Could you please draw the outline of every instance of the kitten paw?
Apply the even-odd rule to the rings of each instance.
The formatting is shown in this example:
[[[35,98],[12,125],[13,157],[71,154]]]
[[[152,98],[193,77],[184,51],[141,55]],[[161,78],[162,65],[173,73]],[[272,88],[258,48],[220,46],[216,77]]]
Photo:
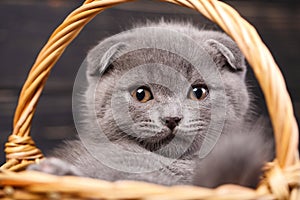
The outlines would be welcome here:
[[[38,171],[50,174],[61,176],[68,175],[79,176],[83,176],[83,173],[79,170],[73,165],[69,163],[58,158],[50,157],[52,158],[47,158],[39,163],[37,164],[33,164],[28,166],[27,169],[28,170]]]

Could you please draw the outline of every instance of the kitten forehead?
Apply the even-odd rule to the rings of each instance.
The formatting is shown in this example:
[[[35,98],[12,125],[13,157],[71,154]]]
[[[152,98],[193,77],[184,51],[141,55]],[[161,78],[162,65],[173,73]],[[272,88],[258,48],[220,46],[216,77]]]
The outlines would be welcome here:
[[[192,83],[196,81],[200,81],[204,82],[204,81],[200,74],[194,66],[190,63],[180,56],[170,52],[164,50],[158,49],[142,49],[130,52],[122,56],[112,63],[117,69],[121,71],[128,72],[128,70],[133,69],[140,66],[144,66],[139,72],[134,75],[138,76],[142,75],[145,76],[146,80],[152,80],[152,82],[158,78],[165,79],[163,80],[171,79],[178,80],[184,77],[187,81]],[[174,73],[168,73],[172,71]]]
[[[195,66],[198,67],[202,67],[208,65],[213,65],[212,57],[209,55],[205,49],[205,44],[202,42],[199,43],[196,39],[187,34],[180,31],[158,26],[159,27],[143,27],[123,32],[114,36],[103,41],[92,50],[89,54],[87,59],[91,66],[95,67],[106,63],[107,62],[101,63],[101,57],[106,57],[107,53],[111,58],[110,61],[112,61],[121,55],[125,53],[125,54],[131,51],[135,51],[138,49],[145,49],[150,48],[165,50],[173,53],[187,60]],[[164,60],[167,56],[156,57],[159,59]],[[202,72],[207,69],[202,68]],[[100,66],[100,69],[106,69],[104,68]]]

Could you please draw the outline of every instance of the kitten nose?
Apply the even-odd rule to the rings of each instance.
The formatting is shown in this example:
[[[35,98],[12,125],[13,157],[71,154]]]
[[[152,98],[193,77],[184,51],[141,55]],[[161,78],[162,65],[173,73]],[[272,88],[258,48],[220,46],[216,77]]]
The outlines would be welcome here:
[[[177,117],[165,117],[163,120],[166,126],[171,130],[172,130],[178,125],[181,120],[181,118]]]

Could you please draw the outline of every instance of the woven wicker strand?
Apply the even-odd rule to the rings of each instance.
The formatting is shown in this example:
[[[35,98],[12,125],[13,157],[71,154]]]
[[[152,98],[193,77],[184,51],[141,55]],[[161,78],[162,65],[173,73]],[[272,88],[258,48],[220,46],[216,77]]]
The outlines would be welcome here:
[[[32,197],[28,199],[44,199],[45,197],[57,194],[63,199],[72,196],[72,199],[82,198],[121,199],[128,199],[167,200],[202,199],[209,200],[214,199],[225,200],[251,200],[260,198],[263,199],[275,199],[271,194],[261,194],[254,190],[237,186],[231,185],[222,186],[216,189],[209,189],[190,186],[178,186],[168,187],[141,182],[121,181],[113,183],[85,178],[79,177],[58,177],[37,172],[33,172],[23,171],[25,172],[15,173],[9,172],[0,175],[1,184],[18,186],[17,190],[11,187],[7,187],[4,191],[6,195],[10,194],[12,198],[18,199],[22,199],[22,195]],[[26,190],[21,190],[18,188],[26,188]]]
[[[255,29],[232,8],[226,4],[216,0],[162,0],[196,10],[217,24],[229,35],[235,40],[252,67],[264,93],[274,130],[276,143],[276,159],[265,167],[265,174],[257,190],[253,190],[237,186],[229,185],[222,186],[214,190],[187,186],[165,187],[152,184],[133,182],[121,182],[113,183],[85,178],[73,177],[59,177],[28,171],[17,173],[11,171],[20,171],[33,162],[37,162],[44,157],[29,136],[31,123],[36,107],[39,98],[52,68],[69,44],[80,32],[85,25],[99,13],[105,9],[132,0],[86,0],[83,5],[71,13],[53,33],[37,58],[21,91],[14,119],[14,127],[13,132],[5,146],[7,161],[1,168],[0,179],[0,184],[5,186],[0,195],[22,200],[26,195],[27,199],[54,198],[72,199],[89,198],[116,199],[243,199],[282,199],[300,200],[300,169],[298,147],[298,129],[289,95],[282,75],[271,54],[260,38]],[[14,188],[9,186],[19,186]]]

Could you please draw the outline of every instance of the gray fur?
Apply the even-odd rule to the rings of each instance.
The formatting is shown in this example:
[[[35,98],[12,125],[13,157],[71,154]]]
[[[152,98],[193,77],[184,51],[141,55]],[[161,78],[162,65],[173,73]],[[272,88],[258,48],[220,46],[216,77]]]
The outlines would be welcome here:
[[[204,187],[216,187],[222,184],[237,184],[249,187],[256,187],[262,174],[262,168],[264,164],[274,157],[274,153],[272,152],[273,142],[268,136],[272,131],[270,127],[270,123],[263,118],[259,118],[257,121],[253,121],[250,123],[228,125],[224,130],[225,134],[223,134],[210,154],[203,159],[198,159],[195,168],[193,180],[193,184]]]
[[[183,79],[149,67],[143,74],[145,80],[161,80],[174,86],[175,92],[165,87],[147,82],[155,97],[151,103],[141,104],[130,97],[129,88],[137,84],[138,77],[134,77],[113,90],[124,74],[136,66],[153,62],[172,67],[190,82],[205,84],[204,78],[193,67],[189,62],[169,52],[155,49],[144,49],[122,54],[128,48],[141,43],[145,45],[165,41],[164,45],[168,48],[185,48],[192,58],[196,56],[191,48],[183,43],[170,41],[168,34],[161,34],[149,28],[149,34],[142,36],[138,29],[134,29],[104,40],[89,52],[87,59],[87,77],[88,85],[81,99],[83,105],[77,109],[87,117],[81,123],[81,127],[92,140],[97,140],[101,145],[101,139],[98,134],[97,123],[102,127],[103,131],[110,140],[125,149],[136,152],[152,152],[157,153],[160,160],[145,160],[141,163],[146,167],[169,158],[177,158],[176,161],[155,171],[147,173],[134,173],[124,172],[108,167],[89,153],[80,140],[66,142],[64,146],[53,152],[53,156],[61,159],[73,166],[85,176],[104,179],[113,181],[122,179],[139,180],[168,185],[181,184],[193,184],[213,187],[225,182],[231,181],[242,185],[253,186],[257,183],[261,166],[272,157],[272,145],[268,143],[265,147],[267,125],[259,123],[262,128],[254,132],[251,128],[254,122],[245,120],[249,115],[251,107],[251,99],[245,83],[246,66],[243,56],[237,46],[229,37],[222,33],[213,31],[200,30],[189,24],[166,23],[162,22],[158,24],[149,24],[145,27],[160,27],[184,34],[198,43],[210,56],[217,66],[223,80],[226,98],[226,122],[220,139],[213,151],[205,158],[201,160],[197,158],[196,153],[201,147],[204,136],[208,128],[211,111],[210,96],[203,102],[186,101],[188,89],[182,85]],[[112,94],[116,91],[122,97],[129,99],[129,112],[136,123],[131,127],[127,119],[121,117],[122,129],[115,122],[111,105]],[[183,118],[173,132],[164,126],[160,118],[177,117]],[[134,137],[125,133],[123,129],[134,131],[148,136],[160,129],[159,136],[142,139]],[[168,149],[160,150],[164,145],[169,143],[173,138],[175,141]],[[181,149],[182,145],[189,142],[191,143],[187,150]],[[213,85],[208,85],[210,94],[216,90]],[[61,165],[58,161],[48,163],[54,167]],[[95,110],[97,118],[96,122],[91,118]],[[120,160],[120,163],[132,161]],[[244,171],[247,177],[242,178]],[[238,173],[233,169],[241,169]],[[126,163],[132,166],[136,163]],[[81,175],[73,170],[75,175]],[[93,98],[96,91],[95,102]],[[39,170],[36,166],[32,169]],[[173,135],[179,136],[174,139]],[[239,153],[234,155],[230,152]]]

